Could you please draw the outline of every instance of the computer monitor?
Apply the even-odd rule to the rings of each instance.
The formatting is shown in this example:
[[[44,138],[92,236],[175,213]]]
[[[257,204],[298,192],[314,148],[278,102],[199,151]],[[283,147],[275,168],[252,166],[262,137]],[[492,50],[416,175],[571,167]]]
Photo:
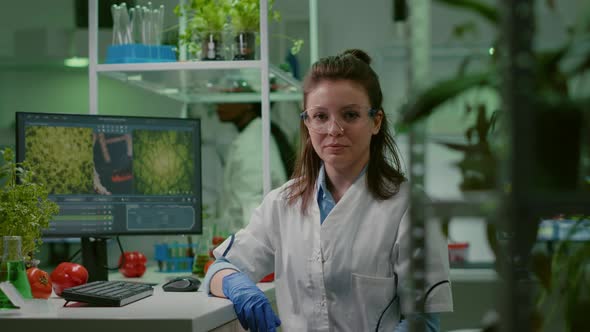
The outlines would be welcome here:
[[[59,205],[61,212],[50,221],[49,227],[43,231],[43,237],[82,237],[82,257],[84,266],[88,269],[91,280],[107,280],[105,237],[117,235],[191,234],[202,234],[201,205],[201,162],[200,121],[196,119],[60,114],[16,112],[17,132],[17,161],[27,160],[36,167],[35,180],[44,184],[50,192],[49,198]]]

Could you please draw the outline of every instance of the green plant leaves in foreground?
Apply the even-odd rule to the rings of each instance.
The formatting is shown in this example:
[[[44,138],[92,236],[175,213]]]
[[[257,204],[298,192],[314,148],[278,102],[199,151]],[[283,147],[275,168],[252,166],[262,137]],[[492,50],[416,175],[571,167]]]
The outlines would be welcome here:
[[[0,235],[9,236],[22,236],[22,252],[23,257],[35,251],[40,242],[41,233],[42,229],[47,228],[49,224],[50,219],[59,212],[59,208],[56,203],[48,199],[48,190],[44,185],[33,181],[34,168],[26,163],[17,163],[8,158],[13,155],[12,150],[7,148],[1,152],[5,158],[6,163],[2,168],[2,175],[9,179],[4,186],[0,188]],[[20,184],[16,179],[20,179]]]
[[[489,86],[494,84],[495,76],[492,72],[479,73],[469,74],[440,82],[431,87],[419,94],[419,98],[413,99],[401,108],[401,121],[406,124],[410,124],[428,116],[439,106],[445,102],[461,94],[468,89],[477,86]]]

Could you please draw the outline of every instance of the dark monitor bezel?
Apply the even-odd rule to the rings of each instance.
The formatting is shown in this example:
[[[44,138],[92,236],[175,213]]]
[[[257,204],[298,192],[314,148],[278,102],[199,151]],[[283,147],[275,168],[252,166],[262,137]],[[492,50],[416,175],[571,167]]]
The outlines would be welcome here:
[[[195,157],[197,161],[194,165],[197,169],[195,176],[198,190],[194,193],[201,204],[197,205],[198,209],[195,213],[195,217],[199,219],[199,227],[194,230],[167,230],[163,229],[152,231],[123,231],[103,232],[94,234],[82,233],[49,233],[43,232],[42,237],[47,238],[66,238],[89,237],[104,237],[134,235],[173,235],[194,234],[198,235],[203,234],[203,223],[202,212],[203,208],[202,191],[202,166],[201,162],[202,158],[202,151],[201,147],[202,141],[201,120],[196,118],[151,117],[147,116],[107,115],[55,113],[31,112],[15,112],[16,121],[15,140],[16,159],[18,163],[23,161],[24,144],[21,140],[21,132],[24,136],[25,122],[26,115],[41,116],[58,116],[79,118],[83,118],[87,119],[93,117],[116,119],[145,120],[153,120],[162,122],[192,122],[197,134],[195,148]]]

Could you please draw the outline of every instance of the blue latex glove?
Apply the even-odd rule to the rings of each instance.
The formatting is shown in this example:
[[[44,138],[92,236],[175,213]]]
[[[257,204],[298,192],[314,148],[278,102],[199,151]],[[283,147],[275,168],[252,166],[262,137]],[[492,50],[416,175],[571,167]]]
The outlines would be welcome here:
[[[270,331],[275,332],[277,327],[282,323],[272,310],[271,305],[264,293],[242,272],[238,272],[225,276],[222,282],[222,289],[225,296],[233,302],[235,311],[242,327],[247,330],[249,329],[253,332],[265,332]]]

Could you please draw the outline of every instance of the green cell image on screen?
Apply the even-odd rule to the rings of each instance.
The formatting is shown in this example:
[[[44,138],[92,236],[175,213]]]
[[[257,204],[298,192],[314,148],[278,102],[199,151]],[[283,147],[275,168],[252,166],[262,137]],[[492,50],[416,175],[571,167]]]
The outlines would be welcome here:
[[[93,193],[93,130],[88,128],[62,127],[30,126],[25,129],[26,154],[25,159],[36,167],[35,180],[45,185],[51,194],[88,194]]]
[[[133,130],[133,158],[134,190],[137,194],[160,195],[171,195],[191,193],[194,179],[195,159],[192,133],[188,131],[167,131]]]

